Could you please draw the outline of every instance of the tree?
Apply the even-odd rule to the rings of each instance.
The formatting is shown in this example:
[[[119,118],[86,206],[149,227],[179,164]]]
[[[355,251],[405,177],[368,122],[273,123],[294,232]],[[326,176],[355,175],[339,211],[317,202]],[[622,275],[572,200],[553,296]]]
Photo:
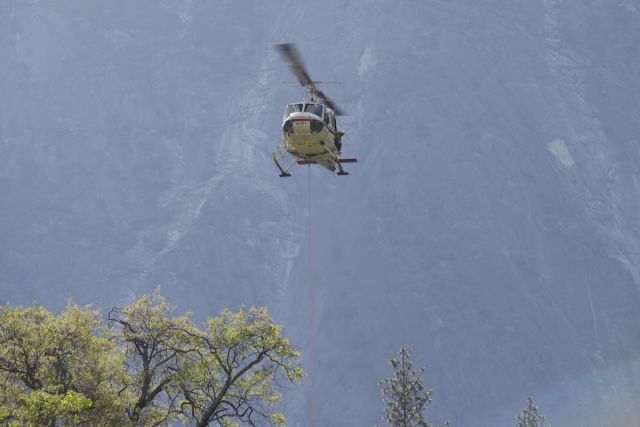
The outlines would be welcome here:
[[[544,423],[545,417],[539,414],[537,406],[535,405],[531,396],[528,396],[528,405],[518,414],[515,426],[513,427],[544,427]],[[549,425],[546,427],[550,427]]]
[[[126,355],[129,376],[126,390],[130,397],[126,410],[127,417],[134,425],[153,426],[165,423],[179,415],[174,406],[178,393],[172,392],[173,382],[179,368],[179,359],[192,352],[199,343],[194,338],[197,334],[197,329],[191,325],[189,316],[172,317],[168,315],[172,308],[157,290],[153,296],[144,296],[130,306],[112,309],[108,316],[109,327],[113,337],[119,343]]]
[[[379,382],[382,390],[385,407],[385,414],[382,418],[392,427],[433,427],[430,423],[424,419],[423,412],[426,406],[431,403],[432,390],[425,391],[422,381],[418,374],[424,373],[424,367],[417,373],[412,369],[411,352],[407,346],[402,345],[398,354],[399,358],[393,358],[389,361],[395,374],[392,378],[384,379]]]
[[[170,316],[171,307],[157,291],[154,296],[144,296],[132,305],[111,310],[105,323],[99,312],[71,304],[58,317],[37,304],[29,308],[0,306],[0,425],[62,426],[81,425],[120,426],[165,426],[176,420],[200,426],[216,423],[226,426],[241,422],[253,425],[260,420],[284,425],[285,417],[274,409],[281,399],[280,380],[297,383],[303,374],[299,366],[300,356],[282,334],[282,327],[274,324],[265,308],[240,309],[237,313],[225,309],[220,316],[208,318],[207,331],[199,330],[187,316]]]
[[[82,308],[70,303],[64,312],[57,316],[39,306],[13,308],[7,305],[0,308],[0,380],[2,391],[0,395],[0,421],[6,424],[15,423],[43,425],[75,425],[84,421],[105,425],[122,424],[122,402],[117,392],[124,379],[123,358],[111,342],[101,337],[101,321],[99,313],[88,308]]]
[[[63,425],[75,426],[82,422],[86,422],[91,420],[89,413],[94,403],[88,398],[80,393],[70,390],[63,394],[55,393],[39,390],[34,390],[28,395],[23,395],[20,400],[23,404],[22,415],[23,420],[36,423],[36,424]]]
[[[266,420],[272,424],[283,425],[286,419],[281,413],[273,412],[273,406],[281,400],[281,395],[275,387],[279,377],[296,384],[301,378],[302,372],[299,366],[300,354],[293,349],[288,339],[281,337],[282,327],[274,324],[266,309],[253,307],[248,310],[241,308],[236,314],[226,309],[220,316],[208,319],[208,331],[197,336],[201,343],[197,351],[184,361],[179,378],[183,401],[180,408],[185,417],[194,421],[198,427],[202,427],[216,422],[226,426],[236,422],[244,422],[253,426],[260,419]]]

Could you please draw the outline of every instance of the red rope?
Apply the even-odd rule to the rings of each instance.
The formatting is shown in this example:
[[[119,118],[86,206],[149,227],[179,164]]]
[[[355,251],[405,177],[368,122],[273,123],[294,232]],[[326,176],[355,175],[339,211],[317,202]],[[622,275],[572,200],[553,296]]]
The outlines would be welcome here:
[[[315,299],[314,288],[312,285],[312,252],[312,238],[311,213],[311,166],[309,163],[308,168],[307,204],[307,267],[306,282],[308,293],[309,333],[309,371],[310,377],[308,397],[308,411],[309,427],[315,426],[314,419],[314,411],[313,378],[315,374],[314,370],[315,364]]]

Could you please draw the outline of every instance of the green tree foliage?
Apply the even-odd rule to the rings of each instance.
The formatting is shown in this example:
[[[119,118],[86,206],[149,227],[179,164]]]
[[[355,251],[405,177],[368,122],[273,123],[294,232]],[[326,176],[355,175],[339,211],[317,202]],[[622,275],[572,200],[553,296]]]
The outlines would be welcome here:
[[[411,352],[404,344],[398,354],[399,358],[393,358],[389,361],[394,371],[393,377],[379,381],[381,387],[385,406],[385,414],[382,418],[392,427],[433,427],[424,417],[423,412],[426,406],[431,403],[432,390],[425,391],[422,380],[418,375],[424,373],[424,367],[417,373],[412,369]]]
[[[513,427],[544,427],[544,422],[545,418],[539,412],[538,407],[534,404],[532,396],[528,396],[528,405],[518,414],[515,426]],[[551,427],[548,424],[547,427]]]
[[[242,309],[236,313],[226,310],[218,317],[208,319],[208,332],[197,337],[201,343],[196,354],[188,358],[182,367],[180,379],[180,387],[184,400],[181,406],[182,413],[189,419],[195,420],[197,426],[206,426],[212,423],[231,425],[236,422],[245,422],[252,426],[261,418],[273,424],[284,425],[285,417],[280,413],[273,412],[274,405],[281,400],[281,395],[274,386],[279,377],[296,384],[302,377],[302,371],[299,366],[300,354],[293,349],[288,339],[281,336],[282,327],[274,324],[266,309],[253,307],[248,310]]]
[[[82,422],[88,420],[88,416],[93,403],[90,399],[83,395],[70,390],[64,394],[52,393],[40,390],[34,390],[30,394],[21,397],[23,418],[37,424],[68,425],[77,425]]]
[[[0,421],[5,423],[16,422],[39,425],[74,425],[87,420],[105,425],[119,424],[122,420],[123,401],[119,398],[118,388],[124,378],[123,359],[112,342],[101,337],[101,321],[99,312],[69,304],[63,313],[57,317],[40,306],[11,308],[7,304],[0,309],[0,369],[2,388],[0,395]]]
[[[112,426],[166,426],[176,421],[199,426],[248,424],[253,425],[261,420],[276,425],[284,425],[285,417],[274,409],[281,398],[279,381],[296,383],[301,379],[300,356],[282,334],[282,327],[274,324],[266,309],[254,307],[233,312],[225,310],[219,317],[209,317],[206,330],[197,329],[188,316],[171,316],[172,308],[158,292],[152,296],[145,296],[128,306],[111,310],[105,322],[97,311],[71,304],[58,316],[37,305],[25,307],[0,306],[0,425],[31,426],[53,426],[89,425]]]
[[[148,426],[159,425],[177,417],[179,412],[174,409],[177,395],[174,383],[180,364],[180,358],[184,358],[190,352],[194,352],[199,343],[193,338],[197,333],[197,329],[192,326],[188,316],[172,317],[169,314],[173,309],[157,291],[153,296],[144,296],[130,306],[112,309],[108,316],[109,327],[112,335],[126,355],[128,375],[126,392],[129,397],[126,410],[127,416],[133,425]]]

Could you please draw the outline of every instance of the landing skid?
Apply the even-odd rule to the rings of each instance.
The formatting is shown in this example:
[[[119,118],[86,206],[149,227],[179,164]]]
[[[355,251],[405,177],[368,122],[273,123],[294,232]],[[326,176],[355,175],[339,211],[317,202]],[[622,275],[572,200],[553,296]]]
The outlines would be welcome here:
[[[272,155],[274,161],[277,167],[280,172],[279,177],[289,177],[292,175],[288,172],[294,164],[306,165],[317,164],[321,164],[326,168],[333,172],[337,175],[342,176],[349,175],[349,173],[342,168],[342,163],[356,163],[358,159],[352,158],[345,158],[341,159],[336,155],[328,150],[326,151],[332,154],[332,158],[324,160],[298,159],[294,159],[285,169],[280,163],[286,154],[286,150],[280,145]],[[336,165],[338,170],[335,173]]]
[[[336,175],[349,175],[349,173],[345,171],[342,167],[342,163],[357,163],[357,159],[355,158],[346,158],[342,159],[338,159],[338,164],[339,170]]]
[[[287,168],[283,168],[280,164],[279,161],[280,159],[281,161],[284,156],[284,152],[280,149],[277,157],[275,151],[273,154],[273,159],[277,167],[280,171],[279,177],[290,177],[291,175],[288,171],[295,162],[295,160],[291,162]]]
[[[338,168],[338,170],[337,175],[340,176],[348,175],[348,172],[344,171],[344,170],[341,164],[340,159],[336,159],[338,160],[334,162],[337,164]]]
[[[342,168],[342,163],[357,163],[357,158],[349,158],[339,159],[332,160],[333,164],[338,165],[338,172],[336,172],[336,175],[345,176],[350,174]],[[297,163],[301,165],[315,164],[319,164],[319,162],[315,160],[297,160]]]

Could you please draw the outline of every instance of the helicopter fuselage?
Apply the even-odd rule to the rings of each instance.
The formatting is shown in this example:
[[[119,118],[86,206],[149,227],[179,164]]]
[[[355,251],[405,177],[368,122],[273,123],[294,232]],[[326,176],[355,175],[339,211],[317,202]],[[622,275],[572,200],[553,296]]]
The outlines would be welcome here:
[[[316,113],[309,111],[296,111],[285,114],[282,127],[283,137],[283,146],[287,152],[299,159],[314,161],[322,165],[330,171],[334,171],[336,167],[335,162],[340,153],[340,144],[339,140],[342,134],[330,125],[336,123],[331,110],[322,107],[322,104],[310,103],[301,104],[305,107],[299,109],[313,109],[308,106],[315,106]]]
[[[341,176],[349,174],[342,167],[342,163],[357,163],[357,158],[340,158],[342,144],[341,139],[344,134],[337,130],[335,115],[345,115],[344,111],[335,104],[318,86],[320,82],[312,80],[303,65],[299,54],[295,46],[290,43],[283,43],[276,46],[301,85],[305,88],[307,95],[306,101],[286,105],[282,126],[283,138],[281,143],[273,154],[273,159],[280,173],[280,177],[290,177],[289,169],[296,163],[301,164],[320,164],[327,169]],[[294,161],[284,168],[280,162],[288,153],[295,157]]]

